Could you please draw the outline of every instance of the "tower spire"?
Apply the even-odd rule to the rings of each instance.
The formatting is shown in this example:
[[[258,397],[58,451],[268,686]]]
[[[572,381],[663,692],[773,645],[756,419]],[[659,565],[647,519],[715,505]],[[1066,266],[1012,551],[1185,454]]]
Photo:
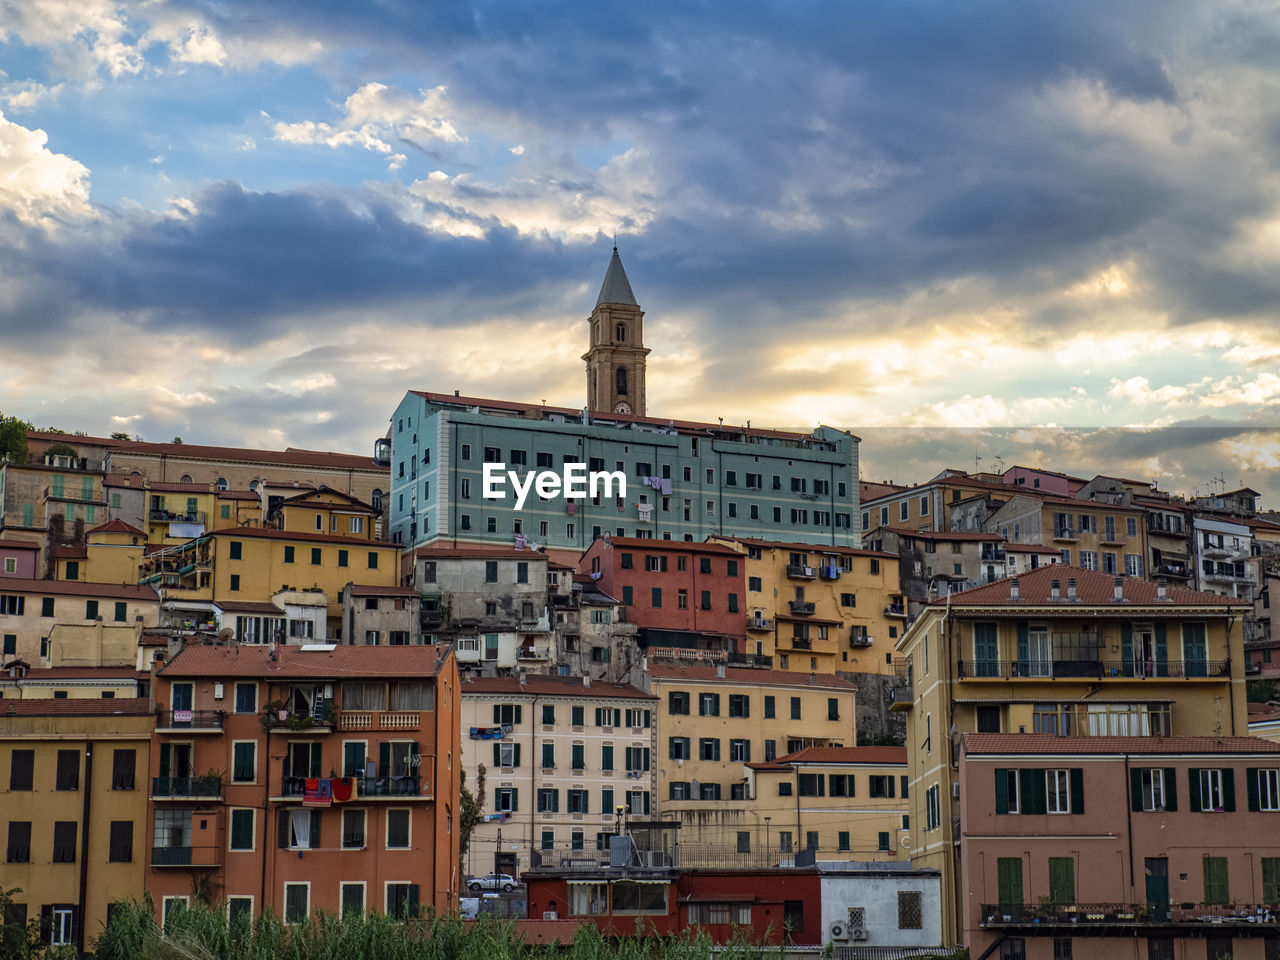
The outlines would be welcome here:
[[[619,255],[615,237],[612,254],[597,300],[596,306],[607,303],[619,304],[629,306],[638,306],[621,260]]]

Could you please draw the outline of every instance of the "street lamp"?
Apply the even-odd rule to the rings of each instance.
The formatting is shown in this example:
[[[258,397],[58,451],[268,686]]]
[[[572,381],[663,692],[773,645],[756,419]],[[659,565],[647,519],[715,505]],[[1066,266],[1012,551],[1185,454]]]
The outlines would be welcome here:
[[[764,820],[766,832],[766,843],[765,848],[766,858],[770,857],[770,837],[769,830],[771,817],[765,815]]]

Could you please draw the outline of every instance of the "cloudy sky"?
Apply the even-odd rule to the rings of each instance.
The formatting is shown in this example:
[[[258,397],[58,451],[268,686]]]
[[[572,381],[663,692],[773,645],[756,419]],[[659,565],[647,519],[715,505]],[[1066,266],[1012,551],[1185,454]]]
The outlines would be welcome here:
[[[1273,0],[1113,2],[593,3],[388,0],[0,0],[0,410],[49,426],[194,441],[367,450],[408,387],[581,404],[585,327],[615,234],[647,322],[650,413],[767,425],[833,424],[862,433],[868,478],[921,479],[936,466],[1031,462],[1067,470],[1124,472],[1190,491],[1217,476],[1268,490],[1280,507],[1280,132],[1280,9]]]

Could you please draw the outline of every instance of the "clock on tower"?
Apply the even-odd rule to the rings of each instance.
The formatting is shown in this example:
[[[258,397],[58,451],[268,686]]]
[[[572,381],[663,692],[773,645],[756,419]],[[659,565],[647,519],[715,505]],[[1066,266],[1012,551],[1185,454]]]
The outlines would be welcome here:
[[[632,413],[632,409],[629,403],[625,401],[619,401],[614,408],[614,412],[616,413],[628,415]]]

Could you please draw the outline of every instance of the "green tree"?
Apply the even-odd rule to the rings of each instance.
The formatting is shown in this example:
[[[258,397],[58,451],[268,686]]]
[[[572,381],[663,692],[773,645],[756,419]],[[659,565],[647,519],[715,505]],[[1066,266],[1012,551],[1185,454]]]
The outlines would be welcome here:
[[[127,441],[131,439],[127,432],[119,431],[110,433],[110,439],[117,440],[122,440]]]
[[[1246,693],[1248,702],[1265,703],[1277,697],[1277,681],[1273,678],[1259,678],[1246,681]]]
[[[460,793],[459,816],[460,842],[460,864],[464,862],[474,828],[481,821],[484,802],[486,769],[484,764],[479,764],[477,774],[477,786],[475,794],[466,786],[466,775],[465,770],[460,771]]]
[[[28,448],[27,433],[35,428],[32,424],[15,416],[5,416],[0,411],[0,461],[7,460],[17,463],[25,462]]]

